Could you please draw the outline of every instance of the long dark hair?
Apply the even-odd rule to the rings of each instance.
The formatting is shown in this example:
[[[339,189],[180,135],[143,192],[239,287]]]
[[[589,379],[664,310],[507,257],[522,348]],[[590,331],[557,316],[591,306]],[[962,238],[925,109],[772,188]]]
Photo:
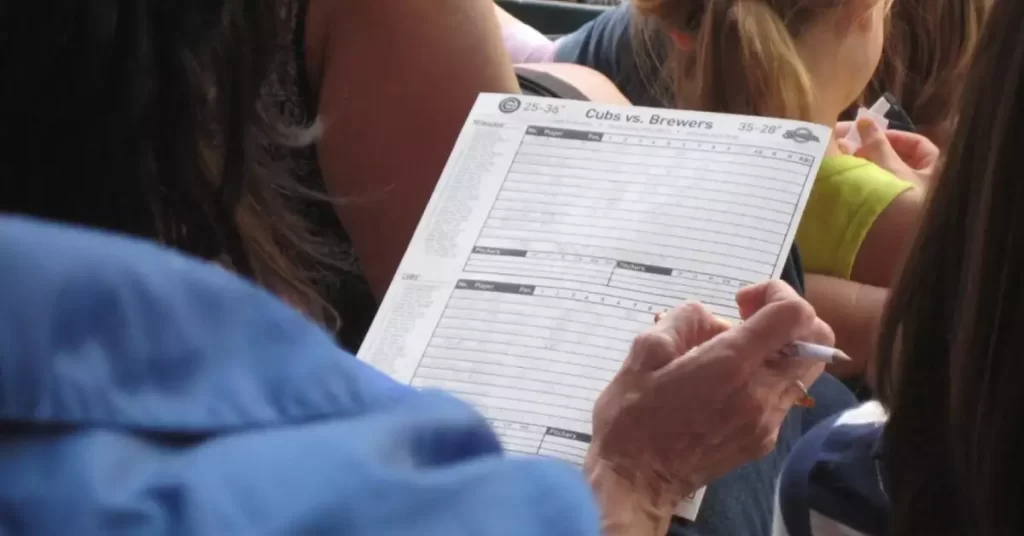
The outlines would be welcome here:
[[[885,489],[891,499],[893,536],[960,535],[984,536],[1024,534],[1024,511],[1020,504],[1021,479],[1024,474],[1024,296],[1024,58],[1024,36],[1019,27],[1024,18],[1024,4],[1018,0],[997,0],[983,31],[966,80],[958,122],[913,249],[892,292],[881,332],[876,373],[877,393],[892,413],[884,433],[882,474]]]
[[[36,0],[26,2],[6,2],[0,13],[0,108],[0,189],[0,210],[19,212],[144,236],[218,262],[258,281],[321,320],[330,311],[316,293],[313,278],[323,254],[296,209],[297,182],[267,160],[268,150],[290,138],[261,104],[260,93],[274,63],[286,17],[280,16],[281,2],[270,0]]]

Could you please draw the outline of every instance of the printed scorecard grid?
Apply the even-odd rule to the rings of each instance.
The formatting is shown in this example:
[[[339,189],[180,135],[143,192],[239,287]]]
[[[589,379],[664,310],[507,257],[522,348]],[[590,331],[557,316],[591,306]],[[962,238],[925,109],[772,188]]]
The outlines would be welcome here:
[[[811,154],[739,143],[674,139],[529,126],[463,270],[467,276],[457,282],[411,381],[414,386],[446,389],[473,404],[486,415],[509,451],[549,456],[580,464],[590,439],[590,413],[595,399],[617,370],[636,334],[652,324],[653,314],[688,300],[699,300],[720,316],[737,319],[733,297],[738,287],[773,276],[806,183],[815,163]]]

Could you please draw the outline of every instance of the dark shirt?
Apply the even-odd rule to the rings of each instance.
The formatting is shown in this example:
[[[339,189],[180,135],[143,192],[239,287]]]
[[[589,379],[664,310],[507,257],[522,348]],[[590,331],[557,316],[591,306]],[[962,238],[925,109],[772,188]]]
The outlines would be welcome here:
[[[638,58],[632,35],[632,6],[628,2],[606,11],[575,32],[558,40],[554,61],[583,65],[598,71],[611,80],[632,104],[642,106],[667,107],[667,103],[653,91],[661,77],[660,67],[662,58],[656,43],[653,50],[643,49],[639,51],[642,55]],[[640,69],[645,65],[649,65],[651,69]]]
[[[890,505],[880,478],[880,456],[884,417],[877,403],[869,404],[841,413],[821,423],[799,441],[792,451],[779,479],[778,492],[777,525],[785,528],[784,536],[825,536],[829,534],[858,534],[866,536],[884,536],[887,532]]]

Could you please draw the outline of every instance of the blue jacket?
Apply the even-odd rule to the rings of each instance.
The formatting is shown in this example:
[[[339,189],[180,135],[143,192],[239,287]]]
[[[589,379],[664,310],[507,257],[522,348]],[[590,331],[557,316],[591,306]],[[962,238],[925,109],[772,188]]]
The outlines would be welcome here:
[[[488,425],[469,407],[440,393],[419,392],[399,384],[337,348],[325,333],[266,293],[215,266],[189,259],[151,243],[80,229],[0,215],[0,534],[76,535],[377,535],[597,535],[597,511],[577,470],[560,462],[506,458]]]

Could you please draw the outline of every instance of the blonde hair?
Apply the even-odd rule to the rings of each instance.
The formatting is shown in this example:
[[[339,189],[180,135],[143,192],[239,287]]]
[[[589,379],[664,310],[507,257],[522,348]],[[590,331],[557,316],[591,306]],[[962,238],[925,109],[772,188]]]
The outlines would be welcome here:
[[[811,76],[798,53],[795,41],[823,13],[841,7],[847,0],[633,0],[634,8],[639,15],[633,34],[640,43],[637,49],[650,51],[639,55],[638,62],[649,62],[660,57],[662,79],[646,81],[664,103],[699,110],[810,120],[816,97]],[[682,50],[664,37],[672,31],[695,36],[693,50]]]

